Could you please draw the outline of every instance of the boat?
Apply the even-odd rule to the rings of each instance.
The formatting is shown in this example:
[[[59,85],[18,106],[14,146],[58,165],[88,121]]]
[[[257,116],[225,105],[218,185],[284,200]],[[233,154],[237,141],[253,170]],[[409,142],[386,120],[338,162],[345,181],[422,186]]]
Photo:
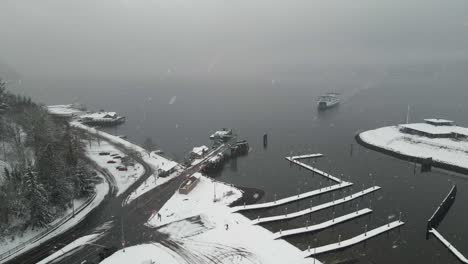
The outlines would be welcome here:
[[[327,93],[327,94],[320,96],[317,101],[318,107],[321,110],[333,107],[339,104],[340,100],[338,96],[338,93]]]

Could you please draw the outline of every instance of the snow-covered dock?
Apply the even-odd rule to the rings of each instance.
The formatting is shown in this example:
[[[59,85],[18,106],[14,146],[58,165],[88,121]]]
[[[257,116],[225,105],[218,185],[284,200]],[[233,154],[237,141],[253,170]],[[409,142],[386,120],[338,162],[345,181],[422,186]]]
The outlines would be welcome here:
[[[311,232],[313,232],[327,228],[353,219],[368,214],[372,212],[372,210],[368,208],[365,208],[348,214],[315,225],[292,229],[282,231],[274,233],[274,238],[276,239],[284,237],[293,235],[306,233]]]
[[[366,240],[384,233],[403,225],[405,223],[399,220],[387,224],[369,231],[357,236],[346,240],[331,244],[303,251],[305,257],[310,257],[315,255],[324,253],[344,248],[360,243]]]
[[[320,170],[311,166],[301,162],[294,159],[294,157],[286,157],[286,159],[293,163],[294,163],[306,169],[323,176],[335,182],[340,183],[344,181],[340,179],[327,173]]]
[[[284,220],[296,218],[304,215],[322,210],[331,207],[353,200],[378,190],[381,188],[378,186],[373,186],[373,187],[363,190],[357,193],[352,194],[343,198],[312,207],[299,211],[282,215],[273,216],[260,218],[253,220],[253,224],[259,224],[269,222]]]
[[[296,195],[280,199],[272,202],[268,202],[259,204],[245,205],[237,206],[232,208],[232,212],[236,212],[240,211],[267,208],[278,206],[292,202],[304,199],[323,194],[344,188],[353,185],[349,182],[343,182],[341,183],[326,187]]]
[[[428,230],[430,231],[428,232],[431,233],[436,237],[453,253],[460,261],[464,263],[468,263],[468,259],[460,252],[448,241],[435,229]]]
[[[323,154],[319,153],[314,153],[316,154],[309,154],[294,156],[288,158],[295,160],[304,159],[314,158],[323,157]]]

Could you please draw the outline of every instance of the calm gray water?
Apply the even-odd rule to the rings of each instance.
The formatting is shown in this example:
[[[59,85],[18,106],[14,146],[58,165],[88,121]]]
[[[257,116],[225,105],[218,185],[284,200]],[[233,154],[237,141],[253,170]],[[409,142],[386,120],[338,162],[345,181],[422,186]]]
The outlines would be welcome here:
[[[400,230],[339,252],[320,256],[319,259],[330,263],[348,260],[360,263],[457,263],[456,259],[435,239],[425,240],[426,221],[449,190],[452,181],[458,184],[459,192],[454,205],[439,230],[462,251],[468,254],[468,230],[463,223],[468,216],[464,203],[468,200],[468,183],[467,178],[436,170],[429,173],[413,173],[414,165],[358,146],[353,137],[359,131],[404,122],[406,115],[407,104],[411,105],[410,121],[419,121],[424,118],[435,117],[452,119],[463,125],[468,125],[466,97],[468,99],[468,62],[444,61],[437,62],[371,68],[358,66],[313,68],[279,73],[273,79],[260,76],[246,78],[216,79],[165,78],[148,81],[69,81],[23,81],[21,86],[15,88],[47,104],[59,104],[79,101],[90,108],[116,111],[128,117],[126,123],[110,132],[129,136],[129,140],[141,144],[148,136],[170,156],[180,160],[194,146],[209,143],[208,135],[217,128],[232,127],[241,137],[248,140],[252,148],[248,156],[229,162],[217,176],[220,180],[240,185],[260,188],[266,191],[265,200],[272,200],[275,193],[280,197],[318,188],[322,179],[296,167],[291,168],[284,157],[292,153],[322,152],[326,156],[318,161],[316,166],[337,175],[343,174],[355,183],[354,190],[369,186],[374,180],[383,190],[358,201],[360,207],[369,206],[370,200],[374,211],[371,218],[365,217],[322,232],[287,239],[301,249],[336,242],[339,234],[343,239],[362,233],[366,223],[371,228],[385,224],[389,218],[395,220],[401,211],[406,225]],[[315,97],[327,91],[338,91],[342,93],[342,104],[337,108],[321,113],[316,110]],[[300,218],[288,224],[274,224],[266,227],[275,230],[304,225],[305,219]],[[331,209],[313,216],[314,223],[331,216]],[[337,215],[354,210],[356,203],[335,209]],[[265,132],[269,134],[269,148],[263,149],[262,136]],[[267,213],[277,213],[285,208],[280,208]],[[309,200],[296,207],[307,206]],[[324,195],[323,202],[331,198]],[[350,156],[351,143],[354,150]],[[290,211],[297,208],[290,205]]]

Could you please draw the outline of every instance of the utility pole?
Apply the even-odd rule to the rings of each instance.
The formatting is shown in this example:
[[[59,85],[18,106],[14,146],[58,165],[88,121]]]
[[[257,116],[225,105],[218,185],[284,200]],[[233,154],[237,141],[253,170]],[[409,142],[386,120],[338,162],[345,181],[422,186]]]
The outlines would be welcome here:
[[[122,243],[122,247],[124,253],[125,251],[125,245],[124,232],[123,221],[123,217],[121,214],[121,227]]]
[[[410,123],[409,122],[410,109],[410,105],[408,105],[406,119],[406,124]]]
[[[213,185],[214,191],[213,195],[214,194],[213,202],[216,202],[216,183],[213,179]]]

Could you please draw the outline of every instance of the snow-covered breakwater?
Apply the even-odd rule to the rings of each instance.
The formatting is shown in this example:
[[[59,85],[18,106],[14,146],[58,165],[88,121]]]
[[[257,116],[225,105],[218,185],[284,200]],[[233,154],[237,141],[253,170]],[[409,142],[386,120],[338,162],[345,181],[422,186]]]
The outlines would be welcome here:
[[[465,174],[468,174],[468,140],[464,137],[437,137],[440,127],[434,126],[432,130],[430,125],[426,127],[427,131],[434,131],[435,138],[429,134],[409,133],[402,129],[403,124],[399,126],[390,126],[367,131],[360,133],[355,137],[358,143],[368,148],[409,161],[421,163],[430,158],[432,159],[432,166]],[[461,128],[456,126],[452,127]]]

